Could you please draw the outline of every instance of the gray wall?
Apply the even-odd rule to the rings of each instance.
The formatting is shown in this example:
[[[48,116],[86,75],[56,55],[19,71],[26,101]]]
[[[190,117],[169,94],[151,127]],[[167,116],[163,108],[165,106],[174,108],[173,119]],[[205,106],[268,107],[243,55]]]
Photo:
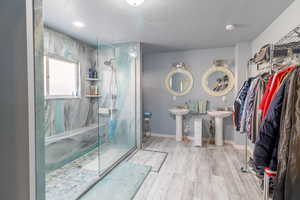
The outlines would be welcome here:
[[[209,109],[213,109],[217,107],[228,106],[232,106],[235,93],[233,89],[227,96],[227,103],[222,102],[222,97],[213,97],[208,95],[203,89],[201,85],[201,80],[202,76],[207,69],[212,66],[214,59],[228,59],[232,61],[234,60],[234,47],[229,47],[227,48],[197,50],[178,52],[147,54],[143,56],[143,71],[142,75],[143,95],[143,110],[153,113],[151,124],[152,132],[162,134],[175,134],[175,120],[170,115],[167,110],[177,105],[181,105],[190,100],[209,100]],[[185,62],[189,71],[193,74],[194,80],[194,87],[188,95],[181,97],[177,97],[175,101],[173,100],[173,96],[165,89],[164,82],[165,77],[171,69],[171,65],[178,62]],[[225,139],[231,140],[233,136],[232,118],[227,118],[224,123],[225,133]],[[186,122],[186,126],[189,127],[189,135],[193,135],[193,118],[198,116],[188,117]],[[208,130],[208,120],[207,118],[204,127],[205,134]],[[230,69],[233,73],[235,71],[234,64],[230,64]]]
[[[33,67],[32,62],[33,58],[32,45],[32,27],[31,23],[32,11],[31,9],[32,1],[28,0],[1,0],[0,7],[0,42],[1,46],[0,61],[0,88],[1,92],[0,105],[1,114],[0,119],[1,132],[0,133],[0,155],[1,159],[0,174],[0,198],[4,200],[24,200],[35,199],[30,197],[30,175],[29,170],[30,166],[29,147],[30,139],[34,132],[29,132],[32,127],[33,123],[28,116],[32,116],[32,102],[28,102],[29,96],[33,97],[31,92],[33,88],[29,86],[29,82],[33,83],[33,79],[29,80],[28,74],[33,75]]]
[[[236,84],[235,91],[235,96],[237,95],[244,82],[248,78],[247,75],[249,76],[249,73],[247,73],[247,65],[248,61],[251,57],[251,47],[250,42],[240,42],[242,43],[237,43],[235,47],[235,66],[236,64],[235,70],[235,74],[238,74],[238,76],[236,76],[236,81],[235,86]],[[234,143],[237,144],[244,144],[245,142],[245,134],[241,134],[238,132],[236,130],[233,139]]]

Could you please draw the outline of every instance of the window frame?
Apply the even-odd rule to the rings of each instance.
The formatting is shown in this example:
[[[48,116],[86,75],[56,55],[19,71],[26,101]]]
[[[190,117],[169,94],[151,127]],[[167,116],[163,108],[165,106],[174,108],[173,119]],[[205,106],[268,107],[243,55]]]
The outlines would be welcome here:
[[[44,84],[44,95],[45,99],[80,99],[82,98],[81,91],[81,68],[80,63],[79,61],[63,58],[63,57],[48,53],[44,55],[44,72],[45,74],[44,79],[45,77]],[[66,62],[68,63],[75,64],[77,69],[77,83],[76,87],[78,95],[77,96],[69,95],[51,95],[49,94],[50,90],[49,83],[50,79],[49,74],[49,59],[54,59],[60,61]]]

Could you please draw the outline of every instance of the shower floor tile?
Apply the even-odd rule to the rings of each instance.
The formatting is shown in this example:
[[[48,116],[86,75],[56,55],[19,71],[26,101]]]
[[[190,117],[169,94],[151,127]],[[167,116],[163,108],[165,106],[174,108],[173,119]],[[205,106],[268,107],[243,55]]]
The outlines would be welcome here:
[[[74,200],[88,188],[93,183],[98,180],[99,174],[106,170],[107,168],[125,154],[129,149],[123,146],[109,144],[105,144],[100,147],[100,168],[99,165],[98,148],[73,161],[58,169],[47,174],[46,177],[46,200]]]

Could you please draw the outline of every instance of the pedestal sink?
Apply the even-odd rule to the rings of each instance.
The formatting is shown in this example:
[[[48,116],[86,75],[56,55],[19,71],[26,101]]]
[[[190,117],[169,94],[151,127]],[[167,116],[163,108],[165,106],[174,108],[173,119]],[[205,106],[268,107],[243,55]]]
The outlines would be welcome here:
[[[169,113],[170,112],[176,116],[176,141],[182,141],[183,133],[183,115],[185,115],[189,113],[189,111],[190,110],[186,109],[172,108],[174,109],[169,109]]]
[[[214,117],[215,119],[215,130],[216,128],[215,135],[215,144],[218,146],[222,146],[224,144],[223,137],[223,119],[230,116],[233,113],[230,111],[208,111],[208,115]]]

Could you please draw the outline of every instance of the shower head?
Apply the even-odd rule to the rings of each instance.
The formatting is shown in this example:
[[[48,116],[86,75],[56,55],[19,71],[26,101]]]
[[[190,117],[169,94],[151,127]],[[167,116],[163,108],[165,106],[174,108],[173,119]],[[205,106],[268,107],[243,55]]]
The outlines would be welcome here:
[[[109,60],[104,62],[104,64],[108,66],[112,66],[112,61],[116,60],[114,59],[116,58],[113,58]]]

